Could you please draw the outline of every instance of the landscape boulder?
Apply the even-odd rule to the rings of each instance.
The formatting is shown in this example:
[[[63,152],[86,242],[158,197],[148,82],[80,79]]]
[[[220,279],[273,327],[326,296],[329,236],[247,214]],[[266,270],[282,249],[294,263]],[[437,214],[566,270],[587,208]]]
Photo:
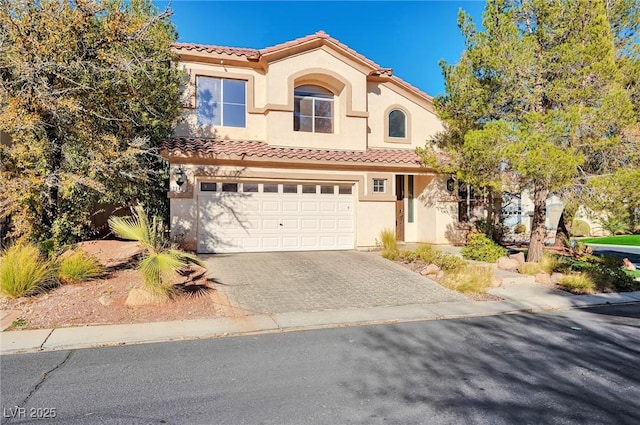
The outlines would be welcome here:
[[[436,275],[442,270],[437,265],[433,264],[428,265],[422,269],[421,274],[421,275],[425,276],[432,275]]]
[[[519,264],[522,264],[526,262],[525,256],[523,252],[517,252],[519,253],[509,255],[508,258],[518,261]]]
[[[548,273],[540,272],[542,273],[537,273],[535,276],[535,281],[542,284],[551,284],[551,277]]]
[[[518,268],[520,264],[517,260],[509,258],[510,257],[505,256],[498,258],[498,259],[496,263],[498,268],[503,270],[512,271],[517,271]]]

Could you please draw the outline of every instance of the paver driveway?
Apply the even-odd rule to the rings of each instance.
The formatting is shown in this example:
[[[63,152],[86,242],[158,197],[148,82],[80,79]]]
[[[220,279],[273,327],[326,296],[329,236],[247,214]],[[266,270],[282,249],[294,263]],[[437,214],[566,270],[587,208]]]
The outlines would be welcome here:
[[[381,257],[376,253],[352,251],[327,251],[323,252],[296,252],[221,254],[202,256],[211,276],[219,283],[218,287],[225,293],[234,307],[243,309],[247,314],[260,313],[279,313],[299,311],[309,311],[446,302],[466,300],[466,298]]]

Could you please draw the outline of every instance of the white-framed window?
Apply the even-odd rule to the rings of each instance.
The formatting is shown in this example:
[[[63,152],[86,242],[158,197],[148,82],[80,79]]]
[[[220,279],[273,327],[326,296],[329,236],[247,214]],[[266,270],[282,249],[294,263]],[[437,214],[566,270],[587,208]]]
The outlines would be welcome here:
[[[196,76],[196,100],[197,120],[199,125],[221,126],[234,127],[246,127],[246,81],[203,76]]]
[[[386,191],[386,179],[373,179],[373,193],[385,193]]]
[[[301,85],[294,89],[294,131],[299,131],[319,133],[334,133],[334,94],[330,91],[321,87],[313,85]]]
[[[395,138],[406,138],[407,132],[406,130],[407,122],[406,114],[402,111],[398,109],[394,109],[388,113],[388,137]]]

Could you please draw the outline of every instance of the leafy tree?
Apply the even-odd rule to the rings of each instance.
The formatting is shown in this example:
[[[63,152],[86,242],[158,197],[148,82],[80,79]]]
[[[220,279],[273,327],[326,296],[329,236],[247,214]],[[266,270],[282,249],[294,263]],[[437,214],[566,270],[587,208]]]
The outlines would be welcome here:
[[[638,162],[639,143],[637,137],[630,137],[629,129],[637,125],[637,106],[632,101],[637,86],[625,81],[623,65],[633,69],[635,46],[630,41],[636,35],[638,6],[625,0],[610,1],[586,0],[555,1],[541,0],[493,0],[488,2],[483,17],[483,31],[477,29],[470,16],[460,11],[459,25],[466,42],[466,49],[457,65],[441,64],[446,82],[446,94],[437,99],[436,106],[448,129],[434,140],[439,147],[449,152],[464,178],[497,188],[503,187],[506,181],[517,188],[532,188],[534,206],[531,237],[527,260],[537,262],[542,258],[546,216],[546,199],[550,193],[583,187],[589,176],[606,174]],[[426,148],[423,156],[432,156]]]
[[[176,37],[175,27],[169,20],[170,12],[159,13],[149,0],[0,0],[0,130],[11,135],[11,143],[0,145],[0,158],[2,162],[0,185],[0,219],[11,217],[11,235],[40,240],[52,239],[59,244],[87,237],[91,229],[92,215],[102,204],[129,205],[140,199],[159,214],[166,208],[164,186],[168,168],[156,153],[159,141],[168,135],[180,112],[179,95],[181,72],[172,63],[170,46]]]

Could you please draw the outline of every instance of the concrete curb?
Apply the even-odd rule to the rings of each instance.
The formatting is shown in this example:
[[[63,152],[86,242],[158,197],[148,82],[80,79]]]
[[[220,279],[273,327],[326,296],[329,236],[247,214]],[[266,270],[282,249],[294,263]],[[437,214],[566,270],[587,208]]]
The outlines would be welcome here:
[[[491,292],[500,294],[504,299],[500,301],[468,301],[428,304],[305,312],[297,312],[192,320],[121,325],[109,325],[0,332],[0,355],[35,352],[183,340],[189,340],[266,333],[405,322],[437,320],[506,314],[547,311],[604,305],[640,303],[640,291],[628,293],[588,295],[561,295],[553,293],[541,295],[538,290],[537,297],[527,293],[526,287],[518,284],[519,300],[513,297],[515,289],[494,288]]]

